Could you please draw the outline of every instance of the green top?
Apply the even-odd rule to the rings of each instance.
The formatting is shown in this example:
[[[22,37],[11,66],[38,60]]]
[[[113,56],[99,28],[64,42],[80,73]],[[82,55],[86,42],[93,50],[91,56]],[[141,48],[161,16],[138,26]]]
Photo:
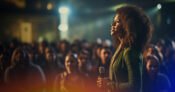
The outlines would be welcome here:
[[[141,52],[137,52],[137,51],[131,48],[125,48],[125,49],[120,51],[118,54],[117,58],[114,60],[113,64],[110,65],[110,70],[109,72],[112,76],[111,80],[113,81],[111,82],[109,82],[108,85],[113,91],[120,92],[142,92],[142,69],[143,61]]]

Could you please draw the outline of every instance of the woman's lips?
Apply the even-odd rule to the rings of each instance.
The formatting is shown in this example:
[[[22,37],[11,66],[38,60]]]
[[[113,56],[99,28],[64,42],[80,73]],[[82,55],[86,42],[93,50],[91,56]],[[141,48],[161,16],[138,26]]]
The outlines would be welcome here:
[[[114,35],[117,31],[118,27],[117,29],[118,26],[111,26],[111,35]]]
[[[114,32],[116,32],[116,30],[113,26],[111,29],[112,34]]]

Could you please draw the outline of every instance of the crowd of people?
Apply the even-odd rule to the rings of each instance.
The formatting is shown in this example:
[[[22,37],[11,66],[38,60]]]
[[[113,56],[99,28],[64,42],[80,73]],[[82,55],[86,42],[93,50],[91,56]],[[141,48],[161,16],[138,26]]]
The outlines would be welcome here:
[[[98,76],[109,77],[109,67],[112,56],[116,48],[111,45],[109,41],[101,41],[97,40],[96,42],[92,43],[85,40],[81,41],[76,39],[72,44],[65,40],[61,41],[57,41],[56,43],[48,43],[47,41],[43,41],[38,43],[34,42],[30,44],[20,42],[16,40],[12,40],[9,44],[4,42],[0,42],[0,90],[4,90],[1,92],[84,92],[92,90],[100,91],[104,91],[106,88],[98,88],[96,82]],[[145,49],[142,55],[144,60],[143,69],[143,92],[173,92],[175,84],[175,50],[173,41],[167,41],[161,40],[156,43],[151,44]]]

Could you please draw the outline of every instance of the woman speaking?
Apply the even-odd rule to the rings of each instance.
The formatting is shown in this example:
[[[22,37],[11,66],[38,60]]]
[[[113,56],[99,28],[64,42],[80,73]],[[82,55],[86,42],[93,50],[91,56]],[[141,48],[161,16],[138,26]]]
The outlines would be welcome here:
[[[112,92],[142,92],[142,65],[143,61],[142,57],[142,53],[145,47],[149,42],[151,38],[152,34],[152,28],[153,30],[152,24],[150,20],[146,14],[144,13],[142,9],[136,6],[130,5],[128,6],[124,6],[118,9],[115,17],[112,23],[111,31],[111,35],[113,38],[114,42],[118,44],[117,48],[111,60],[109,72],[109,79],[103,78],[98,77],[97,83],[98,87],[107,87]]]

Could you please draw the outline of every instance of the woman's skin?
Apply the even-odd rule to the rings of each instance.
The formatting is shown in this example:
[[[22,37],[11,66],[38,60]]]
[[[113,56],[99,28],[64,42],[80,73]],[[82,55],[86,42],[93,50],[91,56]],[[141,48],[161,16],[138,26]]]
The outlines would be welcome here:
[[[117,15],[115,16],[113,21],[111,25],[111,29],[110,33],[111,31],[111,36],[114,37],[118,37],[118,39],[120,42],[121,45],[123,41],[123,39],[118,36],[121,34],[117,34],[118,32],[116,31],[121,31],[121,24],[119,20],[119,14],[115,14]],[[108,78],[104,78],[98,77],[97,82],[97,86],[101,88],[105,88],[107,85],[107,84],[110,80]]]
[[[65,59],[65,66],[68,73],[69,74],[74,73],[78,71],[78,67],[77,69],[78,65],[77,67],[77,61],[75,60],[70,56],[66,56]]]

